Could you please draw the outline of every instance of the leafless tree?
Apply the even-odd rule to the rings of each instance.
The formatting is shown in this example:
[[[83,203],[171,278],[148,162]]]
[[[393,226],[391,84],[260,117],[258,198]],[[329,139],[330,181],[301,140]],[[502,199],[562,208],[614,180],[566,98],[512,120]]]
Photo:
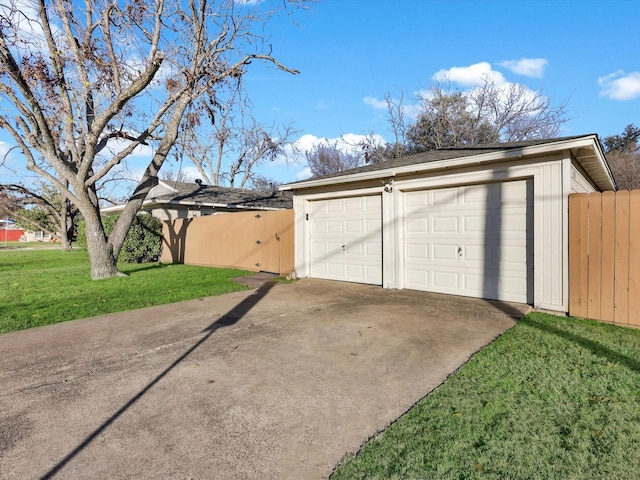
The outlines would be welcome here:
[[[194,181],[194,177],[187,172],[183,169],[179,167],[176,171],[172,168],[165,167],[161,173],[159,178],[163,180],[178,182],[185,182],[190,183]]]
[[[567,122],[566,111],[567,102],[565,101],[557,105],[552,104],[550,98],[539,92],[531,90],[523,84],[513,83],[497,84],[490,77],[485,76],[481,84],[469,93],[472,114],[474,114],[477,122],[486,121],[499,132],[499,141],[508,142],[525,140],[556,137],[559,133],[562,125]]]
[[[260,175],[254,175],[251,180],[249,187],[253,190],[266,193],[276,193],[281,183],[277,180]]]
[[[326,143],[319,143],[309,151],[306,151],[305,154],[309,168],[313,177],[322,176],[340,172],[358,167],[361,162],[360,156],[352,153],[347,153],[339,149],[336,143],[332,144]]]
[[[622,134],[608,136],[603,139],[603,144],[607,160],[610,166],[619,189],[626,189],[631,190],[640,188],[640,128],[631,124],[626,126]]]
[[[250,103],[241,84],[241,79],[232,78],[218,88],[215,101],[202,99],[192,108],[187,117],[189,119],[179,137],[180,155],[185,155],[196,168],[207,184],[244,188],[250,184],[255,172],[255,167],[270,160],[274,160],[285,153],[285,147],[294,148],[294,138],[298,132],[290,126],[261,123],[252,116]]]
[[[386,148],[393,150],[393,158],[399,158],[405,155],[407,140],[407,134],[409,125],[406,106],[404,102],[404,93],[398,99],[394,99],[390,92],[386,92],[385,99],[387,106],[387,120],[394,137],[394,143]]]
[[[10,134],[26,159],[26,166],[60,191],[79,209],[85,220],[92,279],[121,275],[115,263],[129,228],[149,190],[157,183],[159,172],[176,141],[186,112],[200,98],[215,99],[216,87],[228,79],[242,78],[253,61],[266,62],[285,72],[297,73],[277,61],[263,35],[264,24],[278,12],[259,2],[236,2],[232,0],[137,0],[129,2],[114,0],[35,0],[31,3],[8,0],[0,6],[0,88],[3,98],[0,126]],[[136,148],[151,148],[151,158],[110,235],[106,236],[101,220],[98,185],[115,167],[128,160]],[[285,0],[277,8],[305,5],[303,1]]]

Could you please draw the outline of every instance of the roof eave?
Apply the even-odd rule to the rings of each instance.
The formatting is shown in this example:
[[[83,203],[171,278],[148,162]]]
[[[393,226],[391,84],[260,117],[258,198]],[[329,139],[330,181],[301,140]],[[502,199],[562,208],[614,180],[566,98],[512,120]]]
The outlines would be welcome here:
[[[392,178],[397,175],[459,168],[465,166],[474,166],[499,162],[565,150],[577,149],[583,147],[592,147],[598,160],[598,166],[603,175],[593,179],[601,190],[616,190],[616,185],[601,148],[597,135],[591,134],[583,137],[557,141],[536,145],[513,148],[481,154],[409,165],[399,167],[363,172],[336,177],[314,179],[283,185],[279,188],[282,191],[311,188],[331,185],[342,184],[385,178]],[[595,167],[586,170],[590,175]]]

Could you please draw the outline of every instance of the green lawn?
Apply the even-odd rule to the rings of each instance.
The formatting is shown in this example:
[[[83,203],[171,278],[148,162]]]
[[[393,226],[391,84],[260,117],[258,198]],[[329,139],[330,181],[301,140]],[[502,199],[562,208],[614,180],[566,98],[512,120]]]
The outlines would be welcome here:
[[[590,321],[557,317],[533,312],[476,356],[379,436],[369,441],[355,457],[345,458],[345,464],[334,472],[331,479],[640,479],[640,331]]]
[[[0,252],[0,332],[7,332],[97,315],[215,295],[246,289],[247,288],[228,279],[250,272],[231,269],[220,269],[182,265],[158,264],[122,264],[118,267],[130,276],[96,281],[91,281],[87,252],[83,251],[64,252],[58,249],[41,249],[37,250],[13,250]]]

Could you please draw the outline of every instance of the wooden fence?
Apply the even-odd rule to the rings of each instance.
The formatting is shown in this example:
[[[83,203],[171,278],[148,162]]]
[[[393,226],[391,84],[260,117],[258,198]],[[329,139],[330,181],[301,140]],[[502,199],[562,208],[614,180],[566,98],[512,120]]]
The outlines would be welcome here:
[[[595,319],[622,325],[640,327],[640,190],[582,194],[573,194],[569,196],[569,315]]]
[[[222,214],[163,222],[163,246],[161,261],[168,263],[182,263],[194,265],[225,267],[233,267],[253,271],[262,271],[285,275],[291,273],[294,267],[293,210],[256,211]]]

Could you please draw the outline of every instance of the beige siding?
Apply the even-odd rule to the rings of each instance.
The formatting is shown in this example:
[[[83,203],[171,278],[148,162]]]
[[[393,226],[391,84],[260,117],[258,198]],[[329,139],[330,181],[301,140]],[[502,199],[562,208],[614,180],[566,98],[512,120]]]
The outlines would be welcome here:
[[[161,261],[169,263],[182,263],[196,265],[238,268],[253,271],[262,271],[286,275],[293,271],[293,210],[288,210],[261,212],[256,211],[221,214],[196,218],[180,219],[165,222],[163,228],[163,249]]]
[[[571,193],[588,193],[595,192],[596,188],[592,185],[586,177],[586,174],[582,173],[581,169],[578,168],[575,163],[572,163],[571,168]]]

